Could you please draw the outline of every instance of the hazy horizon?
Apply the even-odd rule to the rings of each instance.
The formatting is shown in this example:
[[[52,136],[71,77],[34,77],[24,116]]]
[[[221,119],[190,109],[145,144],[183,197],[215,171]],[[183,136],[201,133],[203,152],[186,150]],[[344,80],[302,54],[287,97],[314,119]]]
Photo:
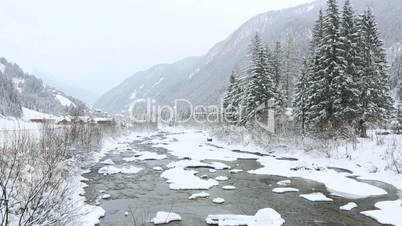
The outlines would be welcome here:
[[[179,0],[165,1],[161,0],[141,1],[87,1],[83,2],[78,0],[62,1],[41,0],[37,1],[21,0],[5,0],[0,9],[0,27],[2,31],[0,35],[0,47],[3,51],[1,55],[9,60],[18,64],[26,71],[55,82],[76,87],[94,95],[99,96],[118,84],[136,72],[161,63],[171,63],[189,56],[197,56],[205,54],[213,45],[224,39],[245,22],[257,14],[272,10],[287,8],[311,1],[312,0],[284,0],[280,2],[272,0],[254,0],[250,1],[232,0],[206,0],[202,1],[192,0]],[[92,84],[96,80],[96,87]]]

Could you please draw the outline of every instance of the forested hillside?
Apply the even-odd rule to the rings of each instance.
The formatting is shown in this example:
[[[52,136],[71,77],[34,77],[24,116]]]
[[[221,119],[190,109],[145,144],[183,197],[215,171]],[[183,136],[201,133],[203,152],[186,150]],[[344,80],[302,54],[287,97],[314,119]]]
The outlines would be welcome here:
[[[85,105],[80,101],[44,84],[42,81],[34,76],[24,72],[17,64],[8,62],[5,58],[0,58],[0,115],[6,116],[21,117],[23,107],[41,112],[59,115],[67,113],[77,107],[85,107]]]

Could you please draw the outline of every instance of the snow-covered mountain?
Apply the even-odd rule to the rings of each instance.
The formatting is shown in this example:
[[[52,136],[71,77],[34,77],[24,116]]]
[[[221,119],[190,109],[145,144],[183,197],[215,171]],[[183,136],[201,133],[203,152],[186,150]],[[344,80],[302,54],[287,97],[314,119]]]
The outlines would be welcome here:
[[[292,51],[294,69],[293,76],[297,76],[299,66],[308,49],[311,32],[311,28],[318,15],[318,11],[325,6],[325,0],[318,0],[311,3],[292,8],[276,11],[272,11],[258,15],[245,23],[225,40],[217,44],[204,56],[187,58],[172,64],[157,65],[148,70],[136,73],[125,81],[102,96],[94,106],[110,112],[121,112],[127,110],[134,99],[149,98],[155,99],[160,104],[171,104],[175,99],[186,98],[194,104],[218,103],[226,88],[230,72],[236,67],[242,69],[247,55],[247,47],[252,36],[257,32],[261,35],[266,42],[272,46],[278,41]],[[379,27],[389,53],[390,64],[399,56],[402,49],[402,20],[397,19],[402,9],[402,0],[352,0],[353,7],[360,11],[368,7],[372,8],[376,16]]]
[[[54,88],[49,86],[35,76],[25,73],[17,64],[8,62],[5,58],[0,58],[0,115],[5,116],[21,117],[22,113],[23,107],[40,112],[58,115],[64,114],[76,107],[81,106],[79,107],[86,106],[82,102]]]

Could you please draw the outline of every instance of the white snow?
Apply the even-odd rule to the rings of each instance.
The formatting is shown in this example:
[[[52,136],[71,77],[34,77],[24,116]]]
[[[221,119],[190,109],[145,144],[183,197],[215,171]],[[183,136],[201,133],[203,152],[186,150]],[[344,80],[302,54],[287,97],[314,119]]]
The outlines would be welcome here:
[[[353,202],[350,202],[344,205],[339,208],[341,210],[349,211],[353,209],[354,208],[358,207],[358,206],[357,204]]]
[[[299,189],[288,187],[282,187],[278,188],[274,188],[272,191],[275,193],[281,193],[294,192],[298,192],[299,190]]]
[[[201,193],[196,193],[191,195],[189,198],[191,200],[193,200],[199,198],[207,198],[211,195],[209,193],[203,192],[199,192]]]
[[[300,196],[310,201],[319,202],[329,202],[334,200],[332,199],[327,197],[323,194],[319,192],[315,192],[317,193],[303,194],[300,195]]]
[[[214,199],[213,198],[212,202],[218,204],[222,204],[226,201],[222,198],[219,197]]]
[[[103,161],[100,163],[107,165],[114,165],[115,164],[111,159],[107,159]]]
[[[111,195],[109,194],[105,194],[100,197],[103,199],[110,199],[111,197]]]
[[[242,170],[244,169],[233,169],[229,171],[231,172],[230,173],[236,174],[244,171]]]
[[[153,167],[154,170],[159,171],[163,171],[163,168],[158,166],[157,167]]]
[[[209,168],[209,167],[213,168],[217,170],[230,169],[230,166],[227,165],[223,163],[217,162],[205,163],[200,161],[194,160],[179,160],[181,161],[173,162],[169,163],[167,166],[168,168],[179,167],[185,168],[190,167],[204,167]]]
[[[228,177],[224,176],[217,176],[215,179],[215,180],[220,181],[225,181],[229,179]]]
[[[380,188],[363,182],[359,182],[354,179],[347,177],[351,174],[339,173],[334,170],[326,169],[313,164],[302,161],[290,161],[278,160],[272,157],[266,156],[267,157],[262,157],[258,160],[264,167],[256,170],[248,171],[251,173],[266,175],[273,175],[289,177],[299,177],[316,181],[323,183],[331,194],[351,199],[356,199],[387,194],[386,191]],[[314,170],[318,168],[321,170]]]
[[[208,224],[222,226],[239,226],[243,225],[252,226],[282,226],[286,221],[282,219],[281,215],[274,210],[270,208],[265,208],[267,209],[262,209],[257,212],[255,216],[239,215],[209,215],[206,219],[206,223]]]
[[[161,177],[165,178],[169,184],[170,189],[176,190],[197,189],[201,190],[210,189],[211,187],[219,185],[218,181],[212,179],[204,180],[194,175],[198,173],[199,172],[192,170],[186,170],[180,167],[176,167],[165,171],[161,174]]]
[[[287,186],[291,184],[291,181],[289,180],[284,180],[277,182],[277,185],[283,186]]]
[[[232,190],[236,189],[236,187],[231,185],[225,185],[227,186],[223,186],[222,189],[225,190]]]
[[[151,86],[151,89],[154,88],[160,84],[164,79],[164,77],[161,77],[158,81]]]
[[[143,161],[146,160],[161,160],[167,158],[167,156],[163,154],[159,154],[152,152],[145,151],[143,152],[138,152],[137,157],[131,157],[123,158],[124,161],[128,161],[129,162],[139,160]]]
[[[365,215],[374,219],[378,221],[379,223],[384,224],[389,224],[393,225],[400,226],[402,225],[402,201],[400,200],[397,200],[393,201],[384,201],[376,203],[375,206],[379,210],[374,210],[364,211],[360,213],[364,215]]]
[[[98,173],[105,175],[110,175],[119,173],[126,174],[134,174],[139,172],[143,169],[132,166],[119,168],[114,166],[106,166],[101,168],[98,171]]]
[[[172,212],[167,212],[159,211],[158,213],[157,211],[156,217],[155,217],[150,221],[154,224],[167,224],[173,221],[181,221],[181,219],[180,215],[177,214]]]
[[[59,94],[56,94],[55,96],[58,101],[59,101],[61,105],[62,105],[67,107],[74,106],[76,105],[69,99]]]

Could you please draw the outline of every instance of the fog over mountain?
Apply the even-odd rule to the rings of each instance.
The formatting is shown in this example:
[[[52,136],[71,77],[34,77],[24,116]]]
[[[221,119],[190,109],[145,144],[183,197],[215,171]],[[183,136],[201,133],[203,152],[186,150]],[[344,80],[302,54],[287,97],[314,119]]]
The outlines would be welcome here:
[[[311,37],[311,28],[318,15],[318,11],[325,6],[325,0],[319,0],[311,3],[279,11],[272,11],[255,16],[244,24],[226,39],[212,47],[206,55],[197,57],[190,57],[172,64],[165,64],[157,65],[147,70],[138,72],[105,94],[97,101],[96,106],[110,112],[119,112],[127,110],[131,103],[137,99],[146,98],[151,98],[162,104],[171,104],[176,99],[184,98],[189,100],[194,104],[217,103],[225,91],[230,73],[233,69],[238,68],[241,72],[247,53],[247,49],[250,39],[258,32],[266,42],[273,46],[275,42],[280,41],[288,54],[289,62],[288,68],[289,74],[295,80],[300,68],[303,57],[306,55]],[[376,16],[380,31],[388,52],[389,63],[392,64],[400,56],[402,37],[402,20],[396,20],[402,10],[402,2],[398,0],[352,0],[353,7],[360,12],[368,7],[372,8]],[[396,78],[393,86],[400,83]]]

